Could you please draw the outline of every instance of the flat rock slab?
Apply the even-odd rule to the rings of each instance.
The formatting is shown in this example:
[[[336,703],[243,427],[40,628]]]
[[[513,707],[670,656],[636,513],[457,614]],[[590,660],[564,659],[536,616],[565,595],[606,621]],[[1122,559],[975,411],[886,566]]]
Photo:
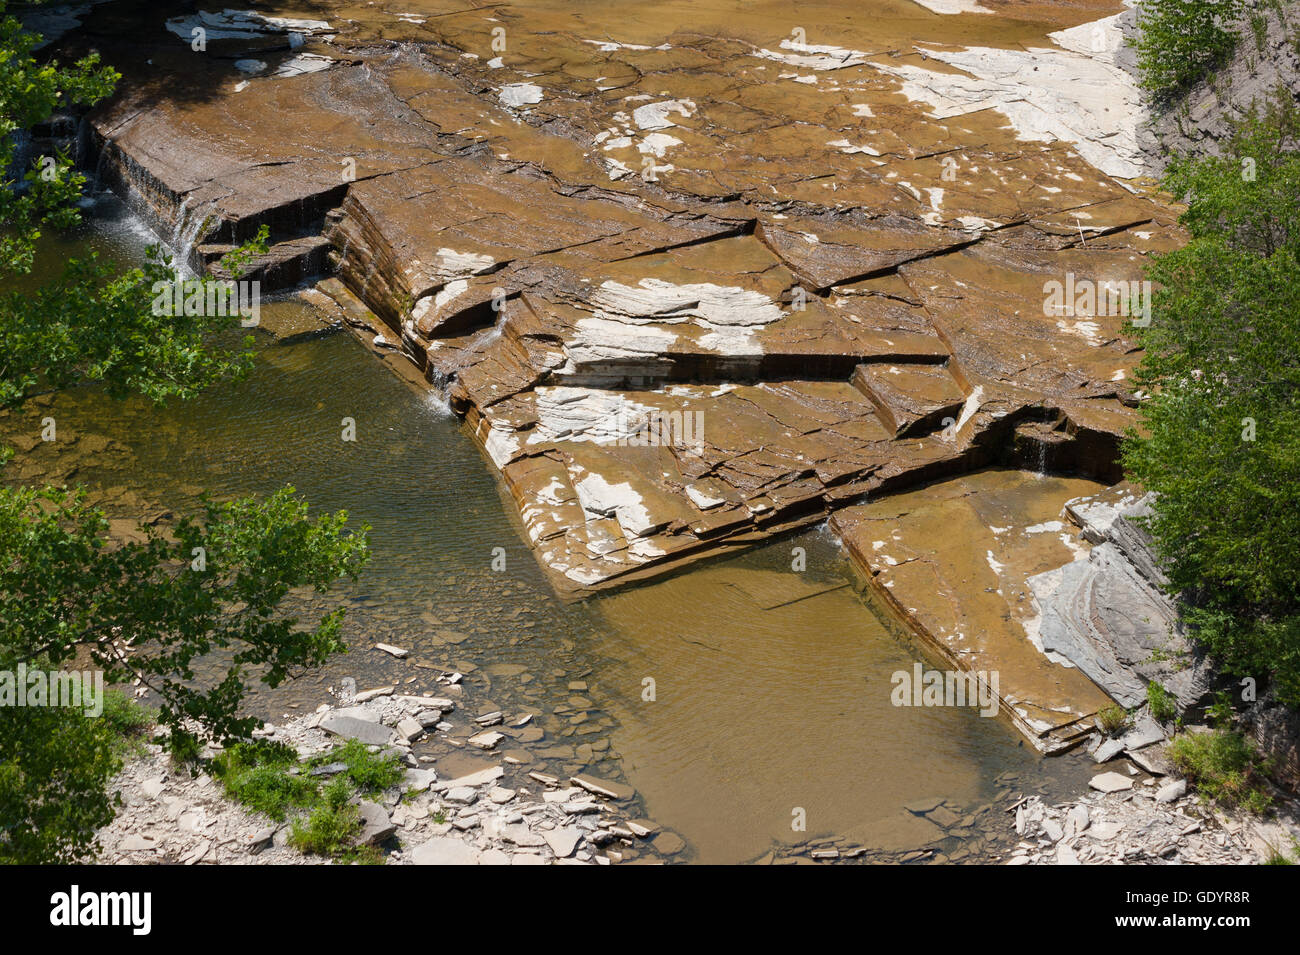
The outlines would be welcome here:
[[[434,769],[406,769],[404,776],[404,787],[409,790],[424,791],[430,788],[437,779],[437,774]]]
[[[500,831],[501,838],[508,842],[521,847],[538,847],[548,844],[542,835],[521,824],[504,825]]]
[[[546,843],[558,858],[567,858],[574,852],[580,839],[583,835],[583,831],[575,828],[566,827],[542,831],[542,835]]]
[[[439,782],[436,787],[441,789],[474,788],[482,786],[501,778],[504,774],[504,769],[499,766],[494,766],[463,775],[459,777]]]
[[[410,852],[409,857],[411,863],[417,865],[480,865],[480,852],[462,840],[445,836],[434,836]]]
[[[1027,583],[1043,611],[1039,632],[1044,649],[1067,658],[1124,707],[1136,707],[1146,699],[1147,685],[1154,679],[1163,684],[1184,703],[1201,698],[1208,688],[1206,664],[1203,660],[1184,667],[1161,661],[1179,658],[1189,649],[1174,605],[1145,578],[1113,543],[1108,541],[1094,547],[1087,556],[1058,569],[1030,577]],[[1164,735],[1146,734],[1152,742]]]
[[[505,737],[503,733],[488,730],[471,736],[467,741],[470,745],[487,750],[494,749]]]
[[[383,842],[395,834],[396,828],[385,809],[381,806],[366,799],[359,804],[362,826],[357,842],[363,845],[376,845]]]
[[[918,849],[944,838],[944,830],[924,817],[904,811],[851,829],[842,834],[843,840],[848,843],[891,852]]]
[[[633,798],[636,790],[625,784],[603,779],[587,774],[582,774],[570,778],[572,784],[597,795],[616,800],[627,800]]]
[[[1104,793],[1109,793],[1127,790],[1132,788],[1133,784],[1132,778],[1115,772],[1107,772],[1094,777],[1090,780],[1089,787]]]
[[[1138,717],[1136,725],[1122,737],[1123,747],[1128,750],[1138,750],[1166,740],[1165,730],[1148,714],[1144,712]]]
[[[324,717],[319,724],[320,728],[334,735],[357,740],[365,744],[385,746],[394,741],[394,730],[379,723],[331,712]]]
[[[1175,767],[1167,752],[1167,746],[1163,744],[1156,744],[1137,750],[1129,751],[1126,755],[1135,764],[1150,774],[1166,776],[1173,775],[1176,771]]]
[[[1155,796],[1156,802],[1161,803],[1170,803],[1174,802],[1186,794],[1187,790],[1187,782],[1183,779],[1178,779],[1169,781],[1160,787]]]
[[[869,573],[873,590],[949,665],[964,671],[998,675],[999,707],[1039,750],[1051,752],[1077,743],[1092,729],[1090,717],[1110,701],[1083,673],[1043,653],[1036,643],[1038,632],[1037,610],[1029,595],[1025,580],[1042,571],[1069,563],[1087,544],[1077,541],[1073,526],[1061,519],[1063,503],[1096,486],[1096,482],[1011,471],[985,471],[840,510],[830,524],[841,535],[853,559]]]

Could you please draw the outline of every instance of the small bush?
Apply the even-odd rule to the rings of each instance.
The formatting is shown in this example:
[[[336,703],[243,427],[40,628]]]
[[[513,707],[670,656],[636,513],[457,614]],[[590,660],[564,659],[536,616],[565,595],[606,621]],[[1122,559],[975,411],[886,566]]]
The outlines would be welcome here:
[[[1170,742],[1169,755],[1175,765],[1204,796],[1225,807],[1239,806],[1259,814],[1267,809],[1273,800],[1264,787],[1264,766],[1252,744],[1238,732],[1220,729],[1202,733],[1182,733]]]
[[[361,793],[372,793],[382,791],[398,784],[404,778],[404,769],[396,753],[372,753],[366,745],[351,738],[342,746],[312,759],[308,765],[317,766],[335,762],[345,763],[347,768],[342,775],[346,776]]]
[[[1235,721],[1235,713],[1232,701],[1232,694],[1226,689],[1215,694],[1215,703],[1207,707],[1205,711],[1210,725],[1220,729],[1231,729]]]
[[[1242,11],[1242,0],[1145,0],[1138,17],[1138,35],[1135,42],[1141,86],[1157,97],[1170,97],[1192,86],[1232,54],[1238,39],[1231,27]]]
[[[363,744],[354,740],[302,763],[295,749],[287,744],[261,740],[236,744],[214,758],[211,773],[221,781],[228,796],[243,805],[281,822],[293,814],[289,844],[303,852],[367,865],[382,862],[382,853],[374,847],[354,845],[361,828],[360,810],[350,801],[355,792],[371,793],[390,788],[401,781],[404,771],[396,753],[373,753]],[[338,761],[347,767],[323,787],[307,772],[310,768]]]
[[[224,751],[213,760],[213,775],[220,779],[227,795],[236,801],[277,821],[284,821],[290,808],[307,808],[318,800],[318,786],[311,778],[290,773],[289,769],[297,763],[297,754],[292,748],[282,744],[260,741],[252,743],[240,743]]]
[[[1256,13],[1251,15],[1250,22],[1254,36],[1257,53],[1261,55],[1265,52],[1267,29],[1267,21],[1264,15]]]
[[[1176,699],[1171,693],[1158,683],[1153,681],[1148,684],[1147,693],[1148,705],[1152,716],[1159,722],[1163,723],[1171,721],[1176,716],[1178,711]]]
[[[295,820],[292,826],[289,844],[305,853],[332,857],[341,856],[354,849],[353,843],[361,828],[361,818],[359,809],[350,803],[351,789],[346,779],[340,776],[326,786],[321,800],[305,821]]]
[[[140,704],[122,692],[114,689],[105,689],[103,699],[103,710],[101,717],[106,723],[113,737],[115,753],[122,757],[139,754],[144,751],[147,734],[158,723],[158,710]]]
[[[1100,709],[1097,713],[1097,725],[1102,732],[1109,736],[1117,735],[1122,732],[1128,727],[1130,720],[1129,713],[1121,706],[1113,704]]]

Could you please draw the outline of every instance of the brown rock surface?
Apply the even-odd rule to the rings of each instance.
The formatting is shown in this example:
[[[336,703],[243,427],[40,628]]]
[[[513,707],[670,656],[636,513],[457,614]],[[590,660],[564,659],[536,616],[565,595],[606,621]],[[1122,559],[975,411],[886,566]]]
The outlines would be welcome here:
[[[1106,4],[997,3],[994,15],[943,16],[902,0],[880,0],[876,17],[857,17],[833,2],[800,6],[796,25],[785,3],[702,3],[586,8],[550,0],[524,7],[412,0],[400,15],[375,6],[322,0],[307,11],[272,2],[260,14],[319,21],[293,24],[177,15],[168,31],[157,9],[138,2],[98,6],[63,44],[69,53],[92,44],[127,74],[121,95],[91,118],[100,172],[201,264],[268,224],[274,244],[261,272],[264,282],[296,283],[329,255],[349,311],[374,315],[370,338],[399,350],[467,419],[517,501],[524,529],[557,589],[571,593],[612,585],[824,516],[863,496],[1026,456],[1113,479],[1116,438],[1130,422],[1132,349],[1120,315],[1045,314],[1045,283],[1073,274],[1096,283],[1137,278],[1143,253],[1179,242],[1171,211],[1081,159],[1123,165],[1124,104],[1084,112],[1093,126],[1068,121],[1071,71],[1109,69],[1046,35],[1115,12]],[[979,70],[1006,57],[1059,83],[1043,109],[1056,109],[1063,122],[1045,134],[1011,102],[935,103],[935,83],[980,83]],[[191,26],[208,26],[206,50],[190,48]]]
[[[1065,502],[1098,489],[1096,482],[1005,470],[988,470],[837,511],[831,522],[857,562],[869,571],[874,591],[906,621],[936,656],[952,669],[998,675],[996,686],[1003,711],[1039,749],[1051,752],[1079,743],[1092,729],[1091,715],[1111,701],[1079,670],[1060,658],[1049,659],[1037,644],[1039,609],[1024,582],[1028,576],[1065,565],[1088,546],[1063,516]]]

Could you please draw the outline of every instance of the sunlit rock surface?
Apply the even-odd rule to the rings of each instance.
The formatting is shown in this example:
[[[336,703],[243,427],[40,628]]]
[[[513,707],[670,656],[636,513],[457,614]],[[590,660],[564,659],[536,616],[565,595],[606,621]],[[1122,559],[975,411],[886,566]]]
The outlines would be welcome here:
[[[857,561],[868,569],[873,589],[941,659],[957,670],[999,674],[997,688],[1003,713],[1042,751],[1053,752],[1078,744],[1093,728],[1091,717],[1110,700],[1089,678],[1094,671],[1080,669],[1042,640],[1044,610],[1026,579],[1077,563],[1087,566],[1090,546],[1062,509],[1070,500],[1095,493],[1101,485],[1085,479],[1042,476],[1021,471],[993,469],[838,511],[831,523]]]
[[[91,118],[101,177],[123,189],[202,266],[269,224],[274,245],[259,275],[287,285],[330,265],[349,295],[382,324],[377,341],[398,349],[466,420],[515,497],[523,530],[558,590],[576,593],[636,578],[815,520],[853,502],[999,462],[1048,466],[1116,480],[1116,437],[1132,423],[1134,351],[1119,314],[1047,306],[1046,284],[1076,279],[1099,286],[1140,278],[1143,254],[1179,243],[1171,212],[1131,181],[1142,171],[1131,133],[1140,119],[1131,83],[1106,45],[1118,4],[877,0],[871,4],[697,3],[572,5],[559,0],[483,7],[419,0],[395,6],[265,3],[256,14],[208,7],[170,19],[144,3],[95,7],[65,47],[96,46],[128,75],[121,96]]]

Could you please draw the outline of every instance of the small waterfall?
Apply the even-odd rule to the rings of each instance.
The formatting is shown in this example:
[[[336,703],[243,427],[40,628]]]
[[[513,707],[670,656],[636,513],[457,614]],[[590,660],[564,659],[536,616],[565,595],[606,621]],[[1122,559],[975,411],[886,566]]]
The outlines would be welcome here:
[[[26,189],[26,184],[23,179],[33,156],[33,138],[26,129],[18,129],[9,134],[14,146],[12,161],[8,168],[0,171],[7,178],[12,180],[16,191],[21,192]]]
[[[89,155],[94,147],[94,141],[90,122],[83,116],[78,126],[77,135],[77,153],[79,162]],[[103,181],[103,172],[107,149],[98,149],[95,158],[95,165],[89,181],[89,191],[92,195],[97,194],[104,190]]]
[[[169,245],[174,254],[179,255],[180,245],[183,235],[184,225],[187,218],[190,197],[186,196],[182,200],[177,210]]]
[[[426,405],[438,418],[448,418],[455,417],[448,398],[442,393],[436,390],[431,390],[426,393]]]
[[[450,382],[449,378],[443,371],[431,367],[428,376],[431,387],[426,394],[426,405],[439,417],[453,417],[454,413],[451,408],[447,391]]]
[[[193,256],[194,248],[199,238],[199,233],[206,219],[206,207],[190,210],[191,197],[187,195],[182,200],[178,208],[169,243],[174,265],[179,273],[192,278],[196,273]]]
[[[1035,471],[1038,476],[1042,477],[1047,475],[1048,441],[1044,439],[1039,444]]]

